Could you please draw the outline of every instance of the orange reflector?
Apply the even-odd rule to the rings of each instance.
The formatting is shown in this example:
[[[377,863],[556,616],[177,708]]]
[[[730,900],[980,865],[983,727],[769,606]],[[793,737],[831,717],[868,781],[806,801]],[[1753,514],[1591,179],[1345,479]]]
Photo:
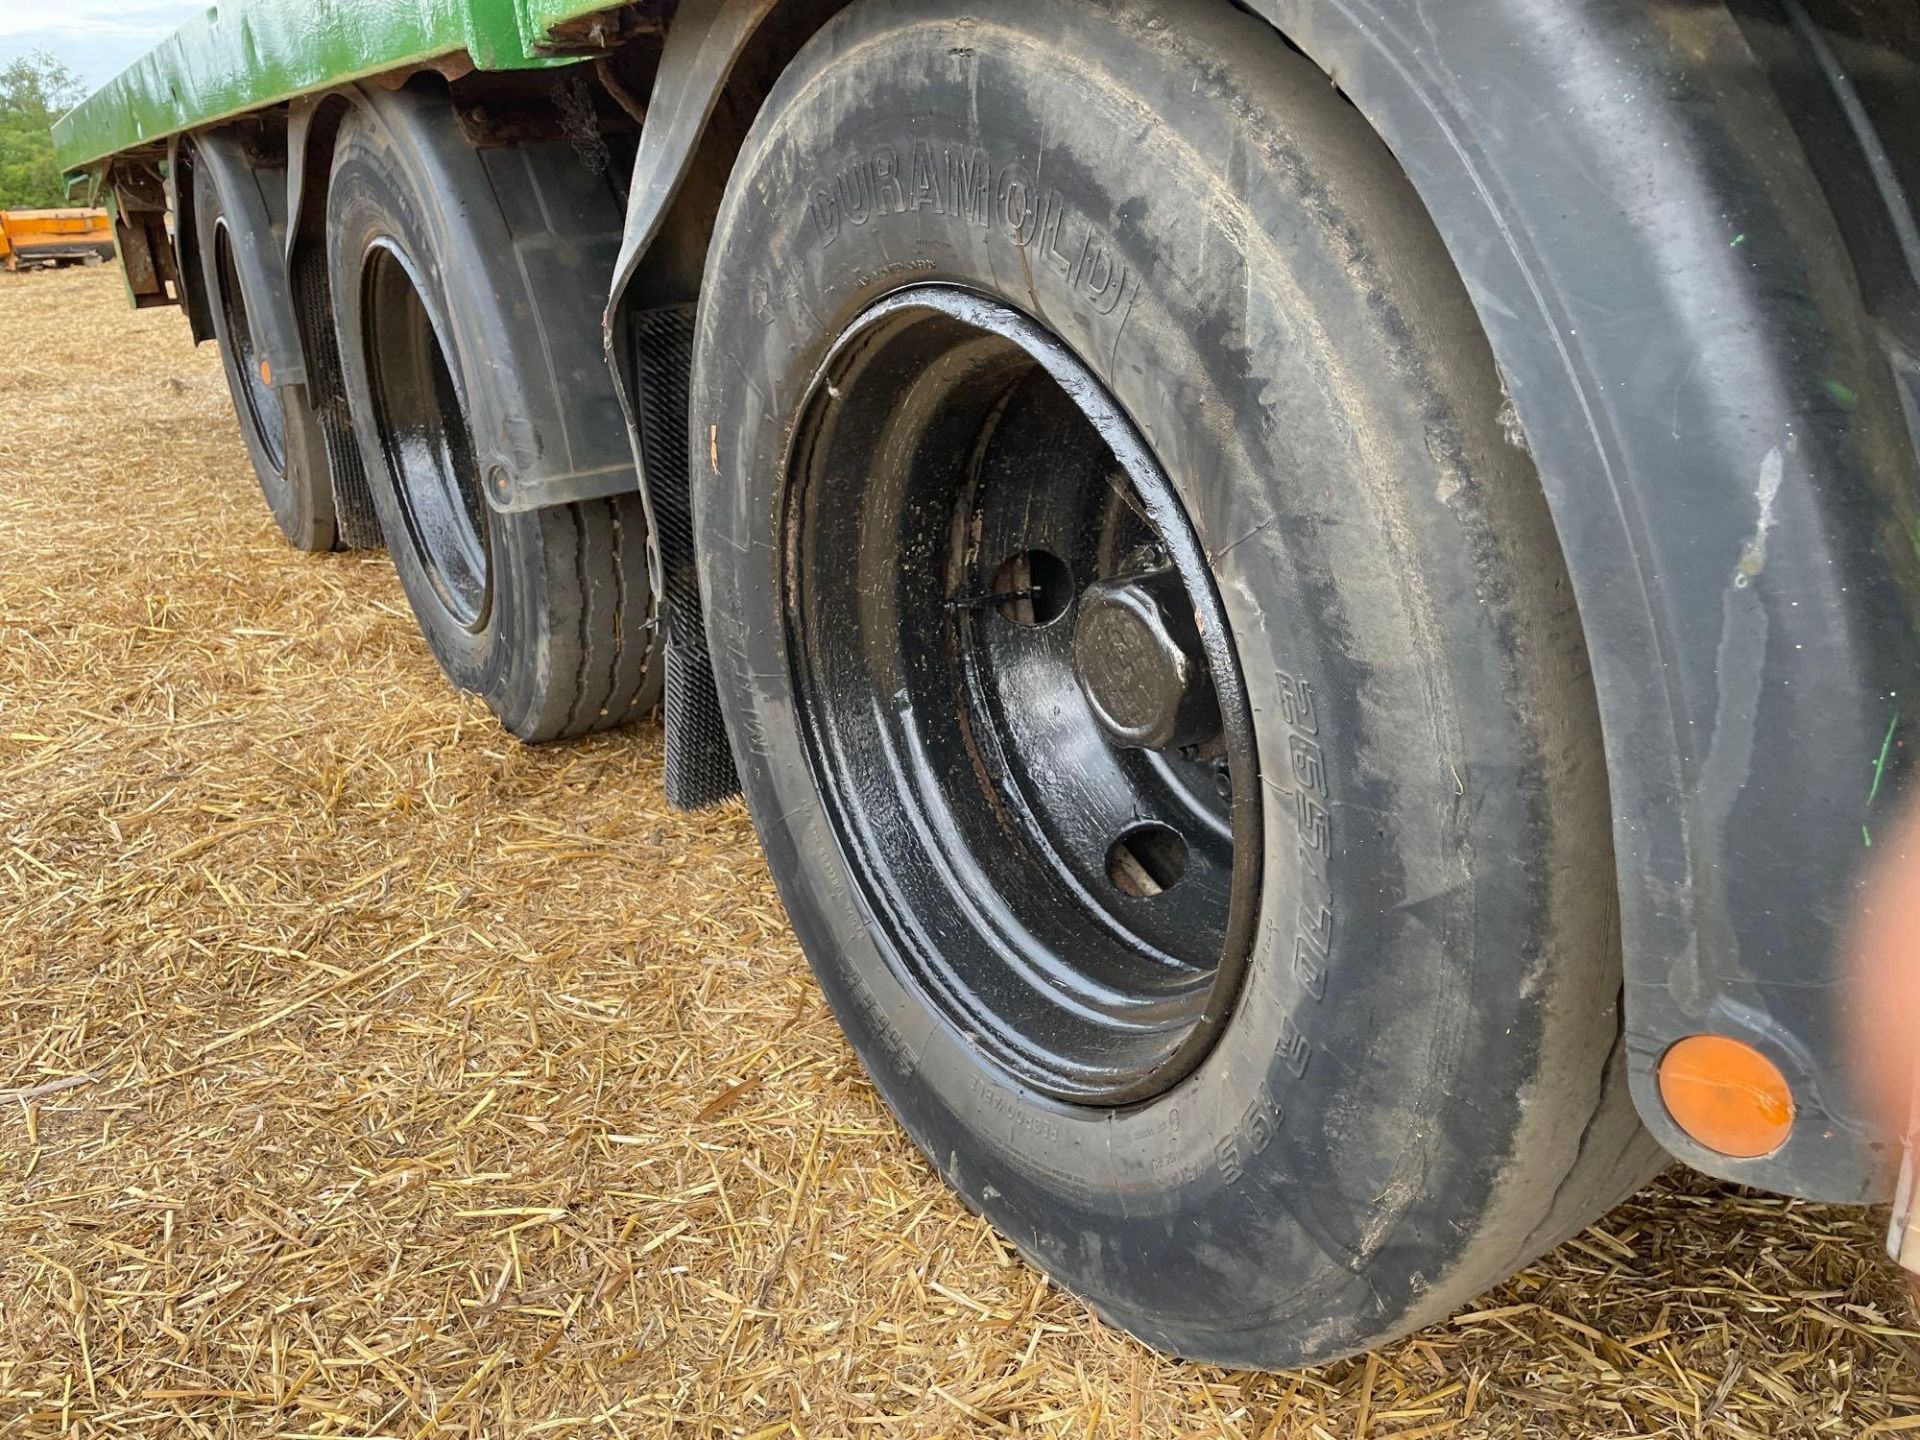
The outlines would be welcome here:
[[[1778,1068],[1753,1046],[1726,1037],[1702,1034],[1686,1037],[1669,1048],[1659,1064],[1658,1083],[1662,1099],[1675,1122],[1690,1138],[1725,1155],[1744,1158],[1762,1156],[1780,1147],[1791,1131],[1795,1107],[1787,1082]]]
[[[263,357],[259,364],[259,370],[261,379],[264,384],[271,384],[271,373],[269,361]]]

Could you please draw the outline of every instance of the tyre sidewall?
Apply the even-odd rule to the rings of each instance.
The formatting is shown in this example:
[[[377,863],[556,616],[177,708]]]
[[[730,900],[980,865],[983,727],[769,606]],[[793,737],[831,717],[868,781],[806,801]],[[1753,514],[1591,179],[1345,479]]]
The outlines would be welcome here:
[[[1246,118],[1285,105],[1284,86],[1249,98],[1166,20],[1085,3],[1028,8],[993,0],[970,19],[943,21],[922,5],[854,8],[832,23],[776,88],[742,154],[708,266],[700,324],[690,423],[706,617],[739,770],[791,918],[856,1049],[918,1145],[958,1190],[1036,1261],[1132,1331],[1168,1349],[1237,1364],[1324,1357],[1418,1322],[1481,1233],[1555,1003],[1594,953],[1557,954],[1543,876],[1518,861],[1543,832],[1548,797],[1511,664],[1513,644],[1471,475],[1512,472],[1449,409],[1485,398],[1429,371],[1424,331],[1454,320],[1397,311],[1347,212],[1320,187],[1329,167],[1382,164],[1334,135],[1288,134]],[[1212,558],[1260,734],[1265,843],[1262,915],[1248,978],[1225,1036],[1189,1078],[1156,1100],[1115,1112],[1058,1105],[1011,1082],[902,982],[822,805],[798,721],[778,567],[786,448],[803,395],[833,335],[888,292],[944,282],[996,295],[1046,323],[1106,385],[1160,457]],[[979,204],[906,205],[922,146],[941,181],[955,152],[987,157],[991,179]],[[1272,41],[1248,18],[1225,13],[1197,25],[1214,55]],[[1422,254],[1424,216],[1363,218]],[[1253,130],[1267,147],[1258,162],[1235,166]],[[1612,1039],[1595,1026],[1595,1075]],[[1324,86],[1302,63],[1286,78]]]
[[[328,204],[329,267],[342,372],[373,500],[394,566],[431,651],[457,688],[482,696],[516,734],[539,733],[551,728],[541,667],[549,658],[549,620],[543,602],[549,565],[547,530],[538,511],[507,513],[483,506],[491,584],[490,606],[482,624],[469,629],[449,611],[410,535],[395,480],[380,443],[365,347],[364,275],[376,244],[387,246],[404,260],[431,321],[466,419],[472,420],[471,381],[476,362],[511,367],[513,356],[475,357],[461,353],[442,257],[455,252],[440,229],[446,222],[435,206],[420,203],[420,182],[407,165],[405,149],[373,113],[359,108],[344,122],[335,152]],[[466,286],[458,292],[461,304],[486,303],[481,287]]]
[[[283,413],[283,457],[276,463],[252,418],[247,381],[242,374],[222,295],[216,236],[225,225],[224,206],[211,173],[197,172],[193,188],[194,226],[202,278],[224,372],[241,435],[264,499],[285,539],[298,550],[329,550],[336,544],[334,510],[324,439],[304,386],[283,384],[273,390]]]

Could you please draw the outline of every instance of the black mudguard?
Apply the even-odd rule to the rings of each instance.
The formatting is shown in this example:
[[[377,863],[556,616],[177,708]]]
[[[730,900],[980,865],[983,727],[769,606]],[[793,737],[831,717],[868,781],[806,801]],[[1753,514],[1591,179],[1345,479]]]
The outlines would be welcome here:
[[[1548,492],[1593,656],[1613,793],[1634,1095],[1643,1119],[1670,1151],[1708,1173],[1816,1198],[1848,1202],[1884,1196],[1891,1173],[1846,1069],[1850,1027],[1844,953],[1876,827],[1887,831],[1911,777],[1900,739],[1920,715],[1920,562],[1915,451],[1899,389],[1915,385],[1909,347],[1868,313],[1842,226],[1787,110],[1734,14],[1720,7],[1507,0],[1456,0],[1440,24],[1419,0],[1254,1],[1339,82],[1405,164],[1468,282]],[[1672,1041],[1699,1031],[1751,1041],[1783,1068],[1799,1106],[1791,1138],[1765,1158],[1733,1160],[1688,1140],[1659,1101],[1655,1067]],[[1824,151],[1822,168],[1860,169],[1867,159]],[[1873,187],[1875,200],[1904,208],[1905,197]]]
[[[420,195],[436,197],[435,231],[460,285],[489,288],[504,299],[499,305],[458,307],[448,322],[467,330],[455,342],[468,355],[539,355],[524,371],[546,381],[530,393],[497,394],[480,369],[470,395],[471,428],[488,501],[497,510],[512,512],[633,492],[639,484],[620,406],[599,345],[601,316],[621,239],[619,211],[581,200],[561,186],[544,183],[551,167],[583,163],[564,141],[484,149],[467,140],[445,91],[419,84],[395,91],[356,86],[349,98],[376,117],[416,176]]]
[[[241,137],[232,130],[215,129],[198,133],[193,140],[193,171],[215,185],[233,240],[231,254],[255,342],[270,369],[269,384],[276,388],[307,382],[307,368],[283,256],[287,217],[286,169],[262,165],[247,154]],[[191,215],[192,200],[176,195],[174,216]],[[182,273],[194,275],[193,290],[199,290],[197,265],[183,264]],[[211,242],[211,237],[192,236],[193,247]],[[196,339],[211,337],[200,335],[196,316]],[[202,295],[201,305],[214,303]]]

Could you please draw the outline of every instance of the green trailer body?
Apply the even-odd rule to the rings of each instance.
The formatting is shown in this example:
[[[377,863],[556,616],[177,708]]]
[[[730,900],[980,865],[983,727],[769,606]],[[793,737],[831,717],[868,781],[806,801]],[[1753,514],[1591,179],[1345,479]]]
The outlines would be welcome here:
[[[554,28],[608,7],[593,0],[326,0],[223,0],[143,56],[57,123],[53,132],[59,161],[69,171],[85,170],[113,156],[189,130],[356,80],[458,61],[482,70],[530,69],[571,62],[554,51]]]

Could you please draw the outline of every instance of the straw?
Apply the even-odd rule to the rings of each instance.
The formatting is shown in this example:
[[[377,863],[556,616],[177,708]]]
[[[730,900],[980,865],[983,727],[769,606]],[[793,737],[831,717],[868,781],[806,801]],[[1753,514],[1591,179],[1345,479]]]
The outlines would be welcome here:
[[[1038,1275],[961,1206],[900,1135],[838,1033],[796,947],[741,808],[676,815],[660,799],[660,732],[652,725],[563,747],[524,749],[440,678],[381,554],[302,556],[283,547],[255,491],[212,349],[194,350],[177,311],[127,312],[110,269],[0,277],[0,985],[0,1434],[107,1436],[1126,1437],[1835,1436],[1920,1433],[1920,1328],[1879,1248],[1885,1214],[1782,1201],[1675,1173],[1445,1324],[1369,1356],[1287,1376],[1230,1373],[1155,1356]]]

